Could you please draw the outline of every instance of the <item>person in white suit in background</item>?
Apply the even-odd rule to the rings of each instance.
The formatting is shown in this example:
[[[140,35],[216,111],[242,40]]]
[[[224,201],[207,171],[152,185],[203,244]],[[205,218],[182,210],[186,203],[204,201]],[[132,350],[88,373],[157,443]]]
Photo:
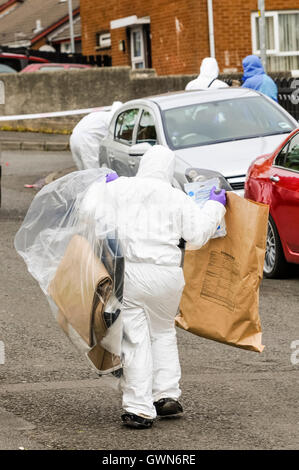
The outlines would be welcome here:
[[[112,106],[110,111],[100,111],[91,113],[87,115],[82,119],[79,122],[73,129],[70,139],[70,146],[73,159],[79,171],[80,170],[90,169],[99,167],[99,151],[101,143],[106,134],[113,115],[122,104],[121,102],[115,101]]]
[[[204,89],[223,88],[227,88],[228,86],[226,83],[218,79],[219,71],[218,63],[215,58],[209,57],[205,57],[202,61],[200,69],[200,73],[197,78],[191,81],[186,85],[185,90],[197,90]]]

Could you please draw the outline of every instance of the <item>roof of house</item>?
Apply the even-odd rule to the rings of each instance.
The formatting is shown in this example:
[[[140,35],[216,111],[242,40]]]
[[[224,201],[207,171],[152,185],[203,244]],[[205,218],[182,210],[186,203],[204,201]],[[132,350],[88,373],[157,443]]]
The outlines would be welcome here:
[[[51,34],[48,35],[48,39],[52,42],[56,42],[63,41],[70,38],[70,28],[69,21],[68,21],[60,28],[59,28]],[[77,16],[74,20],[73,22],[74,36],[76,38],[81,37],[81,20],[80,16]]]
[[[16,2],[16,0],[0,0],[0,7],[4,6],[4,4],[6,8],[7,7]]]
[[[0,0],[0,13],[1,15],[10,10],[14,9],[17,5],[17,3],[22,2],[22,0]]]
[[[24,0],[23,2],[19,2],[17,6],[10,12],[3,17],[0,17],[0,44],[5,45],[19,41],[30,41],[33,43],[40,38],[48,34],[66,21],[68,21],[68,2],[60,0],[47,0],[46,2],[38,0]],[[72,0],[73,11],[78,9],[79,13],[80,0]]]

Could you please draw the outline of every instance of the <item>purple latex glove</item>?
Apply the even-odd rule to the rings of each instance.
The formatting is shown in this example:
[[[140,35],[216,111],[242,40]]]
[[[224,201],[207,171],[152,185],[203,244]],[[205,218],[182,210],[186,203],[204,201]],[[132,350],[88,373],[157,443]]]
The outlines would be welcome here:
[[[211,189],[209,200],[213,200],[218,202],[224,205],[225,207],[226,203],[226,192],[224,189],[220,190],[217,190],[217,192],[215,192],[216,190],[216,186],[212,186],[214,187]]]
[[[118,174],[115,172],[110,172],[112,173],[108,173],[106,176],[106,183],[108,183],[115,180],[119,178]]]

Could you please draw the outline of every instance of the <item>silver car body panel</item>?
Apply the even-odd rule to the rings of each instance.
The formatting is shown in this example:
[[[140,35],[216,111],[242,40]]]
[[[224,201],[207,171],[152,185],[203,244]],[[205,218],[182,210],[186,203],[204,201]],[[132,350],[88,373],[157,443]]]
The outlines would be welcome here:
[[[213,89],[205,91],[184,91],[128,101],[117,110],[110,124],[107,136],[103,139],[100,154],[100,166],[102,153],[107,159],[106,165],[115,170],[122,176],[132,176],[136,174],[138,168],[140,157],[129,157],[130,145],[114,140],[114,132],[117,116],[126,110],[138,108],[139,112],[136,123],[140,119],[143,108],[152,112],[157,134],[157,143],[168,147],[164,131],[161,112],[165,110],[195,104],[227,99],[234,99],[261,96],[259,92],[243,88],[227,88],[223,89]],[[186,182],[185,170],[190,167],[196,167],[214,170],[220,172],[230,183],[234,182],[239,193],[243,194],[242,187],[244,183],[247,170],[253,160],[263,154],[271,153],[288,134],[281,134],[235,140],[174,150],[177,158],[175,176],[180,185]],[[297,121],[277,103],[263,95],[263,98],[268,100],[282,112],[293,124],[295,129],[298,125]],[[136,140],[137,124],[133,134],[133,145]]]

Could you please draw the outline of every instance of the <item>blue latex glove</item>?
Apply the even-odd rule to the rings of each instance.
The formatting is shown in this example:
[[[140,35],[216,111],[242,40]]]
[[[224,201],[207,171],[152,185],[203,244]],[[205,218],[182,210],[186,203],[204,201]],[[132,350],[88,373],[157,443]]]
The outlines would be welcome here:
[[[216,186],[212,186],[214,187],[211,190],[209,200],[213,200],[219,202],[225,206],[226,204],[226,192],[224,189],[220,190],[217,190],[217,194],[215,191],[216,191]]]
[[[106,183],[108,183],[115,180],[119,178],[118,174],[115,172],[110,172],[112,173],[108,173],[106,176]]]

